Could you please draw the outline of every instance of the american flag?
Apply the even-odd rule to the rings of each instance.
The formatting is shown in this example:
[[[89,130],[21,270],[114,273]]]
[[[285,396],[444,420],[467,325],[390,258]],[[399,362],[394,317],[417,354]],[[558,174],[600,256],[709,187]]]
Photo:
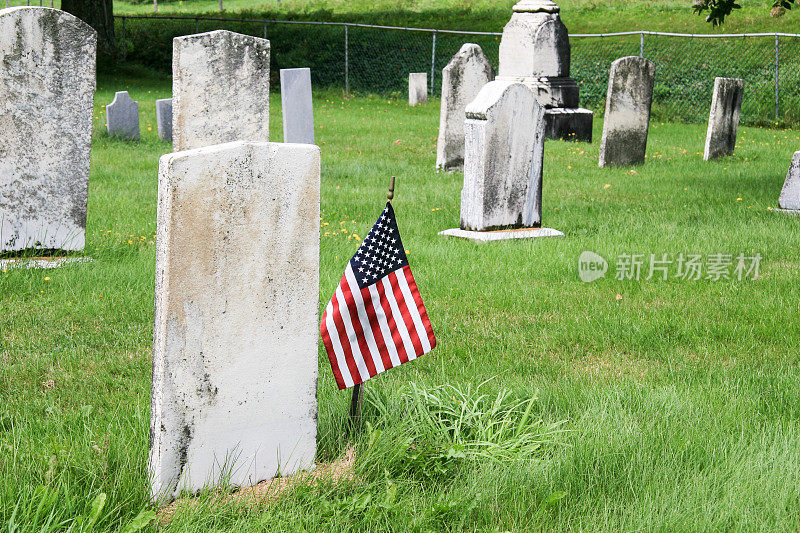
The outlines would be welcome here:
[[[432,350],[437,343],[401,241],[392,205],[388,201],[386,207],[347,266],[340,282],[323,315],[320,327],[322,338],[339,388],[344,389],[363,382],[384,371],[414,359]]]

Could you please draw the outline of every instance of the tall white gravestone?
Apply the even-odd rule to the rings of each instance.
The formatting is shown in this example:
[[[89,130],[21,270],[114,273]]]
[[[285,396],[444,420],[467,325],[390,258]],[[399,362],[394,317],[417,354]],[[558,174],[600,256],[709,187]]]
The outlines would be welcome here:
[[[478,44],[467,43],[463,45],[459,51],[442,71],[442,90],[436,164],[437,170],[451,170],[463,168],[464,156],[464,132],[465,108],[477,95],[483,86],[494,79],[494,70]]]
[[[73,15],[55,9],[38,7],[16,7],[0,10],[0,252],[16,251],[28,248],[83,250],[85,241],[91,137],[95,83],[96,31]]]
[[[735,78],[727,78],[717,77],[715,81],[704,152],[704,160],[708,160],[723,156],[733,155],[736,143],[744,86],[744,80]]]
[[[544,108],[539,105],[530,89],[521,83],[497,80],[485,85],[473,102],[466,107],[464,181],[461,196],[461,219],[460,228],[443,231],[441,235],[467,238],[476,241],[485,241],[546,236],[561,236],[561,232],[547,228],[541,228],[541,209],[543,154],[545,137]]]
[[[112,102],[106,106],[107,131],[109,135],[126,139],[139,140],[140,136],[139,111],[138,101],[133,101],[127,91],[120,91],[115,93],[115,96]]]
[[[294,69],[280,69],[280,76],[284,142],[289,143],[315,144],[314,124],[311,79],[309,68],[296,68]]]
[[[161,158],[159,170],[158,226],[150,457],[151,495],[156,502],[169,499],[183,489],[194,491],[226,481],[234,485],[251,485],[278,475],[288,475],[313,466],[316,448],[320,181],[320,152],[318,146],[259,142],[235,142],[168,154]]]
[[[172,98],[166,99],[157,99],[155,103],[156,105],[156,113],[157,129],[160,140],[168,142],[172,142],[172,125],[173,121],[172,106]]]
[[[223,30],[178,37],[173,40],[173,150],[178,151],[240,140],[269,141],[269,78],[270,44],[268,40]]]
[[[637,56],[628,56],[616,60],[611,64],[603,131],[599,155],[599,167],[617,165],[633,165],[643,163],[645,158],[650,114],[653,94],[655,66],[650,60]]]
[[[522,0],[513,6],[513,15],[503,30],[499,52],[499,69],[497,80],[522,82],[532,90],[539,104],[546,109],[545,121],[546,137],[591,142],[593,114],[590,110],[579,107],[579,91],[576,81],[570,77],[570,57],[571,51],[567,29],[560,18],[558,5],[549,0]]]
[[[796,214],[800,214],[800,151],[796,151],[793,155],[789,170],[779,198],[779,211]]]
[[[427,103],[427,90],[428,92],[427,83],[427,73],[424,72],[420,73],[409,73],[409,105],[414,106],[421,104]]]

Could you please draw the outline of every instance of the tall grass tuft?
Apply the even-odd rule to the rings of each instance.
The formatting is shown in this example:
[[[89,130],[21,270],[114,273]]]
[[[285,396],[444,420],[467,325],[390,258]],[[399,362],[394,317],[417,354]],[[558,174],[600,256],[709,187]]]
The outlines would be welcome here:
[[[391,475],[430,478],[449,477],[458,469],[476,460],[498,462],[522,461],[541,456],[548,445],[557,443],[563,422],[547,424],[538,415],[538,395],[518,396],[505,389],[493,394],[483,392],[486,381],[473,388],[472,383],[462,387],[449,384],[427,388],[412,382],[400,394],[395,401],[373,388],[367,388],[365,402],[370,416],[367,420],[366,440],[359,449],[359,472],[365,475],[387,472]]]

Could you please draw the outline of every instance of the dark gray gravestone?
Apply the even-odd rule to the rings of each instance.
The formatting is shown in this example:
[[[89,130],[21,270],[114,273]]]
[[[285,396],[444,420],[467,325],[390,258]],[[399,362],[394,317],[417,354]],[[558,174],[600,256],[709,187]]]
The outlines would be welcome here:
[[[743,92],[744,83],[743,79],[717,77],[715,81],[703,160],[708,160],[723,156],[733,155],[737,136]]]
[[[132,100],[127,91],[115,92],[114,100],[106,106],[107,129],[109,135],[124,138],[136,140],[140,139],[139,122],[138,102]]]
[[[642,164],[645,158],[650,113],[653,93],[655,66],[653,62],[638,56],[628,56],[615,60],[611,65],[606,107],[599,159],[599,166]]]
[[[158,136],[162,141],[171,142],[172,140],[172,98],[160,99],[156,100],[156,113]]]

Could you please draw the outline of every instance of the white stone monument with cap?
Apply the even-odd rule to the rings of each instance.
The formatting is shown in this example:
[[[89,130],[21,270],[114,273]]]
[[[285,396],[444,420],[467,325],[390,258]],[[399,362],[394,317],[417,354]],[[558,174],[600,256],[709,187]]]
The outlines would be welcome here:
[[[576,81],[570,77],[570,48],[568,32],[559,15],[560,7],[551,0],[522,0],[513,7],[514,14],[504,28],[499,49],[499,70],[497,80],[522,82],[532,90],[539,104],[545,108],[545,137],[591,142],[593,112],[579,107],[579,91]]]

